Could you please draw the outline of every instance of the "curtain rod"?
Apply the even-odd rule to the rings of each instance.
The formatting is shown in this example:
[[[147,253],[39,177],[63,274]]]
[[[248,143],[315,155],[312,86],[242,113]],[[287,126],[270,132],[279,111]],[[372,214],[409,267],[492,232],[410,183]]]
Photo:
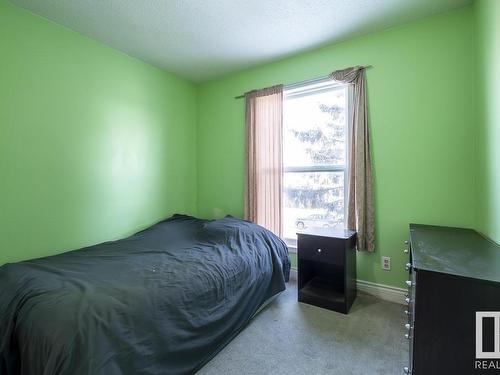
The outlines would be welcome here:
[[[284,85],[284,89],[290,89],[290,88],[304,85],[308,84],[312,84],[318,82],[324,81],[328,79],[329,79],[330,75],[326,75],[328,76],[323,76],[311,79],[298,82],[286,85]],[[236,96],[235,99],[241,99],[245,97],[245,94],[241,94],[243,95]],[[374,66],[370,65],[368,65],[363,67],[366,69],[371,68]]]

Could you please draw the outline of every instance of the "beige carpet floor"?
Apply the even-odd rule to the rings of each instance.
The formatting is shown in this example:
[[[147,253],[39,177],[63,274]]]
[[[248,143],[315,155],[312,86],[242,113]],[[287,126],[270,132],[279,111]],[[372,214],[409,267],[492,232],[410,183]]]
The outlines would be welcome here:
[[[404,337],[404,326],[405,320],[403,305],[385,302],[360,292],[349,314],[345,315],[320,308],[297,302],[296,282],[292,280],[285,291],[255,318],[250,323],[235,339],[197,373],[197,375],[262,375],[266,374],[281,375],[303,374],[308,375],[383,375],[402,374],[402,368],[408,363],[408,342]]]

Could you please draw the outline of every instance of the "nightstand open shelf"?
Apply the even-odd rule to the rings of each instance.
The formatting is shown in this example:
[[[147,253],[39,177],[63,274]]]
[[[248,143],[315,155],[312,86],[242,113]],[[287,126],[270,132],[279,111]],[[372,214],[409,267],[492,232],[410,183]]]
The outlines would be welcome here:
[[[323,279],[319,277],[314,277],[310,280],[301,288],[300,293],[302,297],[302,301],[311,300],[311,301],[318,300],[322,300],[324,305],[329,306],[342,306],[344,303],[344,299],[345,297],[342,289],[338,288],[338,286],[332,284],[327,280]]]
[[[355,232],[349,231],[337,231],[325,229],[298,233],[298,301],[344,313],[347,313],[356,296],[356,256],[354,248],[355,242]]]

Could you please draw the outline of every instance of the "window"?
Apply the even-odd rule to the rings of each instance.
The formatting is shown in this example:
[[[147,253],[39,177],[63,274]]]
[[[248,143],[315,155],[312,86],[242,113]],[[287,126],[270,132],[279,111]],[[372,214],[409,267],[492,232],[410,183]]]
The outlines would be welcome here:
[[[344,228],[346,223],[347,167],[347,127],[349,92],[347,85],[333,83],[331,80],[322,80],[312,84],[297,86],[288,86],[284,93],[283,124],[283,154],[284,170],[283,193],[283,236],[289,246],[296,247],[296,232],[304,229],[321,227],[328,228]]]

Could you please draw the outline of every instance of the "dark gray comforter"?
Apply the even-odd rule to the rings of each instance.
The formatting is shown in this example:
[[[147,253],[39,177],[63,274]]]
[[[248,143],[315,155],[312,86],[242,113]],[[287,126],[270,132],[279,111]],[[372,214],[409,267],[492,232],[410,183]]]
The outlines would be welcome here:
[[[0,373],[37,375],[76,374],[191,374],[210,359],[242,329],[263,302],[284,289],[290,266],[286,245],[270,232],[254,224],[230,217],[219,220],[209,221],[181,215],[174,216],[126,239],[102,244],[50,257],[0,266]]]

